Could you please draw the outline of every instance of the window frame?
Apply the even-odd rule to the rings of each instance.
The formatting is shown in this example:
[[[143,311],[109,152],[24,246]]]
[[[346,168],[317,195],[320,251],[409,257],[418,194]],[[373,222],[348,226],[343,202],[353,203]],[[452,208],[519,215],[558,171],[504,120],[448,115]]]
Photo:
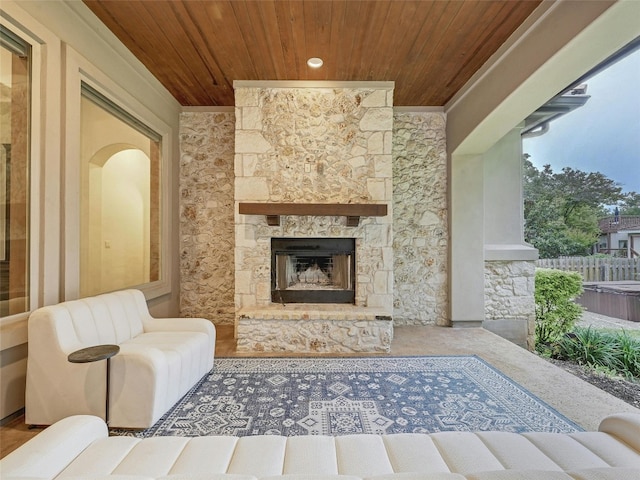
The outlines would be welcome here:
[[[170,200],[170,162],[172,147],[172,131],[170,127],[120,86],[70,47],[66,45],[65,97],[66,121],[65,129],[64,192],[65,229],[64,234],[64,268],[63,295],[65,300],[79,298],[80,294],[80,181],[80,109],[83,83],[87,85],[159,135],[161,139],[160,180],[159,184],[160,198],[159,230],[160,234],[160,275],[158,280],[143,284],[130,286],[142,291],[148,300],[167,294],[171,291],[171,280],[172,276],[170,250],[171,239],[170,234],[171,205]]]
[[[14,145],[13,141],[14,137],[13,132],[14,122],[13,113],[11,117],[11,140],[9,152],[13,152],[14,148],[19,152],[25,147],[24,167],[26,167],[25,178],[25,202],[24,216],[18,214],[18,222],[24,220],[26,237],[24,243],[19,242],[19,252],[23,244],[26,256],[21,262],[18,254],[18,270],[24,270],[25,275],[24,282],[20,282],[25,291],[25,295],[17,298],[24,298],[24,310],[7,316],[20,315],[30,310],[31,289],[30,268],[32,254],[30,242],[31,236],[31,205],[32,199],[31,192],[32,188],[31,181],[31,119],[32,60],[31,45],[3,24],[0,33],[2,40],[2,48],[8,52],[13,63],[15,56],[26,58],[27,84],[26,107],[26,116],[23,120],[26,125],[26,138],[24,144]],[[16,261],[11,254],[12,238],[12,230],[10,226],[13,221],[11,215],[6,216],[6,212],[2,212],[3,220],[2,227],[4,231],[1,245],[4,261],[8,253],[9,268],[8,273],[10,278]],[[5,166],[11,165],[11,172],[8,177],[2,176],[3,183],[2,187],[3,195],[7,195],[13,188],[12,183],[9,190],[4,189],[8,185],[14,169],[12,155],[7,152],[7,159],[10,163]],[[14,84],[11,83],[11,111],[14,112],[13,97]],[[10,296],[6,300],[10,311],[12,301],[17,299]],[[17,190],[22,191],[23,184],[19,184]],[[12,203],[10,199],[4,208],[9,207]],[[19,177],[22,173],[22,164],[18,172]],[[9,238],[4,237],[9,232]],[[11,78],[14,79],[12,71]],[[22,156],[18,155],[18,160]]]
[[[45,220],[51,212],[55,221],[55,208],[46,208],[46,212],[41,210],[46,193],[43,189],[42,181],[45,162],[52,161],[52,171],[56,169],[57,159],[46,153],[43,132],[52,125],[51,119],[44,114],[56,104],[56,99],[46,97],[43,93],[46,88],[48,80],[45,72],[52,67],[55,73],[55,63],[59,50],[52,41],[53,37],[48,30],[37,28],[41,25],[29,25],[26,18],[11,17],[3,13],[0,17],[0,24],[27,45],[30,49],[29,68],[30,94],[28,120],[29,137],[28,142],[29,153],[28,163],[29,167],[28,178],[28,217],[27,221],[29,234],[28,247],[28,298],[26,311],[0,318],[0,325],[7,326],[26,320],[31,312],[38,307],[43,298],[50,298],[53,291],[57,289],[57,284],[47,288],[41,278],[42,273],[52,268],[57,269],[56,261],[57,255],[53,258],[48,257],[49,253],[53,254],[56,244],[45,249],[44,243]],[[22,336],[21,332],[12,330],[10,337],[18,341]]]

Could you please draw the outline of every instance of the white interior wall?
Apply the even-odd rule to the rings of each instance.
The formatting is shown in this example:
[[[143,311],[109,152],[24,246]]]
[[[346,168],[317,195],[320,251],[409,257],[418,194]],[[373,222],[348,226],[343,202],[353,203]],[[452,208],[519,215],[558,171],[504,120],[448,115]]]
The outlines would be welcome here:
[[[101,262],[98,271],[101,275],[100,284],[100,291],[110,291],[120,289],[124,286],[133,286],[145,283],[149,281],[148,261],[149,254],[148,241],[148,225],[150,205],[149,198],[149,158],[143,153],[137,150],[125,150],[114,155],[104,166],[102,176],[102,186],[100,200],[102,215],[100,238],[97,247]]]

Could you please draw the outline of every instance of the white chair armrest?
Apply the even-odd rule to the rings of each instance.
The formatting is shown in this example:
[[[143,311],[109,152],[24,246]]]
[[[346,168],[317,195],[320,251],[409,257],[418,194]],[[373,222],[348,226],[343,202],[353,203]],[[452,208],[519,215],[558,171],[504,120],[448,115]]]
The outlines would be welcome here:
[[[153,319],[143,321],[145,332],[162,331],[192,331],[205,333],[209,335],[215,335],[215,327],[211,321],[201,318],[151,318]]]

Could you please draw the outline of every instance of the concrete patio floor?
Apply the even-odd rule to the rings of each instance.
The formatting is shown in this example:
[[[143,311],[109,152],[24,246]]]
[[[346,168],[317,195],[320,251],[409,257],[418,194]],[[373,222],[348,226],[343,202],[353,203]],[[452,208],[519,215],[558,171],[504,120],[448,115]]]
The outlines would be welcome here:
[[[398,327],[396,331],[396,340],[404,345],[405,354],[437,354],[475,354],[525,388],[562,414],[586,430],[597,430],[600,421],[607,415],[622,412],[633,412],[640,413],[640,410],[586,382],[530,352],[484,329],[466,329],[462,330],[438,327]]]
[[[600,421],[606,416],[614,413],[625,412],[640,413],[640,410],[586,382],[530,352],[482,328],[469,328],[457,329],[433,326],[400,326],[394,328],[394,338],[391,345],[391,353],[382,355],[400,356],[405,355],[476,355],[509,377],[565,416],[586,430],[597,430]],[[218,327],[217,357],[236,356],[233,346],[233,327]]]
[[[401,326],[395,328],[391,354],[372,354],[386,356],[441,355],[477,355],[585,430],[597,430],[600,421],[607,415],[622,412],[634,412],[640,414],[640,410],[584,381],[528,351],[482,328],[457,329],[432,326]],[[0,458],[4,456],[38,433],[40,429],[29,430],[22,416],[0,427]],[[265,356],[265,354],[237,354],[233,337],[233,326],[217,326],[216,357],[251,356]]]

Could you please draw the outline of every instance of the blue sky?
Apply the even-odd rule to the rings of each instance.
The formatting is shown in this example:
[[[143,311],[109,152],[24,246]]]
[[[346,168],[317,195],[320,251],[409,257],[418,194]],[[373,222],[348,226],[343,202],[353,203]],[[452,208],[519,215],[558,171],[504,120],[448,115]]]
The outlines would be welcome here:
[[[564,167],[569,167],[587,172],[600,172],[621,185],[624,192],[634,191],[640,193],[640,49],[636,51],[597,75],[584,81],[588,84],[587,93],[591,97],[584,106],[550,123],[550,132],[538,137],[523,140],[523,152],[531,155],[530,161],[539,169],[546,164],[550,164],[554,172],[559,172]]]

